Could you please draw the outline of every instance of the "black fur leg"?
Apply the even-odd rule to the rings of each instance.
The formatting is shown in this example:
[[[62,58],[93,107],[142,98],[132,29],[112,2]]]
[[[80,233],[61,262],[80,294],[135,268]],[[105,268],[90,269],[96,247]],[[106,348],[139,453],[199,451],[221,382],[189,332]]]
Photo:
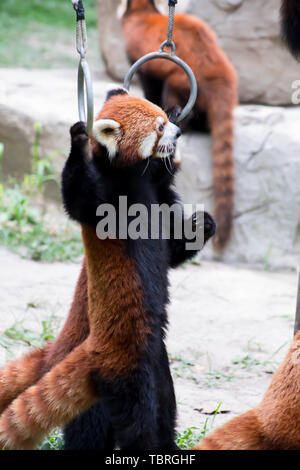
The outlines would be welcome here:
[[[164,452],[175,451],[179,449],[175,443],[176,435],[175,429],[176,427],[176,419],[177,415],[176,408],[176,401],[172,377],[170,372],[168,356],[164,342],[162,340],[161,354],[159,360],[159,367],[156,368],[156,385],[158,392],[158,400],[159,404],[158,411],[158,427],[159,451]]]
[[[94,382],[100,396],[104,397],[106,407],[112,424],[117,445],[122,451],[133,452],[142,452],[158,449],[159,444],[157,436],[157,399],[154,375],[151,369],[147,364],[145,368],[137,371],[127,380],[112,382],[103,381],[98,375],[94,374]]]
[[[92,225],[96,225],[98,220],[96,216],[96,210],[102,201],[100,192],[98,188],[101,187],[101,174],[95,169],[94,161],[89,159],[88,148],[88,137],[85,123],[78,122],[70,128],[71,140],[71,151],[62,173],[62,194],[65,208],[71,218],[81,223]]]
[[[189,239],[185,235],[183,229],[183,235],[181,239],[177,239],[173,238],[169,241],[170,255],[170,267],[175,268],[181,264],[193,258],[203,247],[212,236],[214,236],[216,230],[216,226],[214,220],[208,213],[204,212],[204,214],[197,213],[193,214],[192,219],[188,223],[190,227],[191,224],[194,233],[199,232],[199,240],[203,235],[203,244],[201,248],[187,250],[187,244],[195,243],[195,238]]]
[[[86,127],[85,123],[81,121],[79,121],[72,126],[70,130],[72,148],[73,146],[80,147],[86,144],[88,140],[87,128]]]
[[[169,121],[175,124],[177,124],[177,120],[180,115],[182,111],[182,108],[179,106],[177,105],[173,107],[166,110],[166,113],[168,117]]]
[[[216,225],[214,220],[211,215],[206,212],[203,213],[194,213],[192,217],[193,217],[193,229],[194,231],[199,230],[204,230],[204,244],[211,238],[215,235],[216,231]],[[204,223],[204,227],[203,229],[202,220]]]
[[[71,141],[71,146],[70,159],[78,159],[76,158],[87,160],[89,159],[88,148],[88,139],[89,141],[86,125],[83,121],[79,121],[73,125],[70,129]]]
[[[113,431],[108,414],[105,408],[105,404],[101,401],[95,405],[86,412],[77,417],[64,428],[64,450],[89,450],[110,451],[114,449],[115,443]]]

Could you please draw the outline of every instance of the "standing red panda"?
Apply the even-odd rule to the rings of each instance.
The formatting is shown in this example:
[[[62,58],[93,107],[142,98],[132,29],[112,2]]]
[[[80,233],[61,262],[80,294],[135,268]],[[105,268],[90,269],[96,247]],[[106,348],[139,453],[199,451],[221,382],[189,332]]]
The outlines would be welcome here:
[[[215,203],[214,215],[217,227],[217,231],[213,241],[215,248],[219,251],[223,249],[229,240],[232,229],[234,205],[234,169],[233,146],[233,111],[237,103],[237,78],[233,67],[223,51],[218,44],[214,33],[204,22],[195,17],[182,14],[175,15],[174,38],[177,54],[182,59],[193,69],[198,85],[198,96],[193,115],[189,116],[194,128],[200,129],[205,114],[212,134],[213,174],[213,183]],[[154,0],[128,0],[126,10],[122,20],[123,30],[129,61],[134,62],[142,56],[153,51],[157,51],[162,43],[166,38],[168,18],[157,11]],[[168,61],[155,60],[147,63],[140,70],[140,77],[146,98],[166,109],[175,105],[183,106],[189,97],[189,80],[183,71],[176,65]]]
[[[84,123],[77,123],[71,129],[71,151],[62,175],[62,192],[67,214],[81,224],[86,258],[76,292],[72,309],[62,333],[57,341],[31,353],[20,360],[12,362],[0,371],[0,446],[9,449],[32,449],[54,426],[67,426],[66,448],[110,450],[116,445],[124,451],[176,450],[175,439],[176,403],[164,340],[167,323],[168,283],[168,268],[177,266],[194,255],[196,251],[186,251],[186,237],[175,239],[171,223],[170,238],[113,238],[99,239],[95,232],[100,218],[96,215],[97,208],[103,203],[112,205],[119,217],[118,197],[127,196],[129,208],[136,203],[143,203],[148,209],[154,204],[172,205],[179,199],[172,188],[173,174],[168,172],[164,164],[166,158],[173,160],[180,131],[160,108],[145,100],[130,96],[121,88],[110,92],[94,126],[92,137],[89,141]],[[204,214],[204,243],[213,235],[215,227],[210,215]],[[201,229],[194,223],[194,229]]]
[[[298,0],[282,0],[281,13],[281,28],[282,36],[295,58],[300,58],[300,4]]]
[[[275,374],[269,387],[261,403],[255,408],[233,419],[214,431],[200,442],[193,450],[300,450],[300,331],[295,337],[287,356]]]

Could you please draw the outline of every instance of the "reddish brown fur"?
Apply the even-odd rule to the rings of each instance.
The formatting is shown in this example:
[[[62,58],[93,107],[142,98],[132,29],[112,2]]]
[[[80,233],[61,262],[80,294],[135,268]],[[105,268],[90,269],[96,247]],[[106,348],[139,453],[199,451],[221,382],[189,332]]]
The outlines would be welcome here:
[[[82,225],[82,236],[85,249],[86,260],[83,264],[69,316],[63,329],[57,340],[48,344],[43,348],[30,353],[22,358],[9,364],[0,371],[0,446],[9,449],[25,449],[34,447],[45,434],[54,426],[64,425],[93,404],[98,399],[91,382],[91,373],[97,371],[103,379],[115,379],[128,376],[137,365],[142,352],[145,347],[150,330],[149,320],[144,310],[142,300],[142,290],[136,272],[134,262],[126,253],[124,242],[119,240],[99,240],[93,227]],[[120,107],[118,97],[113,97],[104,106],[98,118],[118,119],[123,131],[130,125],[141,130],[138,124],[143,116],[143,128],[148,115],[150,124],[155,128],[155,118],[162,116],[167,123],[167,115],[151,103],[137,101],[135,98],[123,96],[123,103]],[[126,153],[126,148],[122,148],[122,154]],[[134,104],[135,113],[131,112]],[[136,121],[132,121],[133,113]]]
[[[207,437],[202,440],[193,450],[300,450],[300,331],[296,336],[288,353],[283,363],[276,372],[270,385],[261,403],[255,408],[235,418],[216,430]]]
[[[66,322],[58,338],[54,341],[48,342],[43,348],[37,349],[20,358],[9,363],[0,370],[0,413],[21,393],[36,382],[47,372],[54,366],[64,359],[73,349],[84,341],[89,334],[88,311],[87,282],[86,264],[84,261],[75,292],[73,302]]]
[[[0,381],[3,385],[0,389],[0,413],[4,410],[6,406],[28,387],[35,383],[47,372],[54,366],[64,359],[72,350],[86,339],[89,333],[87,282],[86,262],[84,261],[76,289],[73,302],[66,322],[59,336],[55,341],[47,343],[43,348],[36,350],[17,360],[10,363],[4,368],[0,370]],[[112,119],[118,119],[124,130],[135,127],[141,132],[138,123],[142,121],[138,111],[141,106],[143,115],[148,114],[150,119],[147,131],[151,131],[151,127],[153,124],[153,118],[160,115],[167,121],[165,113],[155,106],[147,106],[133,97],[123,95],[121,101],[118,96],[112,98],[104,106],[97,119],[107,118]],[[124,263],[123,268],[123,282],[130,279],[126,273],[125,266],[127,266],[129,272],[133,272],[133,265]],[[128,113],[128,108],[123,105],[125,99],[128,103],[129,108],[133,103],[136,112],[132,114],[132,109]],[[113,258],[110,256],[110,262],[105,266],[108,272],[112,264]],[[98,145],[93,138],[92,143],[95,152]],[[136,142],[132,143],[132,147],[136,148]],[[128,134],[134,138],[130,131]],[[107,242],[102,245],[107,245]]]
[[[125,166],[134,159],[138,158],[142,158],[138,153],[139,147],[144,139],[153,131],[157,131],[156,126],[156,118],[160,116],[164,119],[164,125],[168,120],[167,115],[158,107],[147,101],[128,95],[116,95],[109,99],[104,105],[101,111],[97,117],[97,120],[104,119],[112,119],[116,121],[121,125],[122,131],[122,135],[116,139],[119,151],[122,155],[122,160],[117,159],[115,163],[113,160],[112,164],[124,165]],[[94,138],[91,139],[94,153],[98,153],[98,145]],[[126,134],[126,139],[123,138],[123,134]]]
[[[142,303],[142,290],[132,261],[125,252],[124,242],[117,240],[99,240],[93,228],[83,226],[82,229],[84,245],[87,258],[89,315],[90,331],[88,342],[92,350],[99,355],[101,377],[111,379],[117,376],[128,375],[136,365],[141,352],[145,346],[147,337],[150,332],[150,328]]]
[[[97,359],[85,341],[34,385],[22,393],[9,405],[1,415],[0,422],[0,447],[7,449],[30,449],[35,447],[38,443],[53,427],[63,425],[81,412],[85,411],[97,401],[97,396],[90,381],[90,371],[97,366]]]
[[[189,64],[195,74],[198,85],[198,96],[196,106],[198,110],[207,112],[213,140],[213,181],[215,200],[215,217],[217,225],[217,234],[214,238],[214,245],[217,250],[222,250],[230,238],[232,226],[234,203],[233,115],[233,111],[237,103],[237,80],[235,71],[225,54],[217,43],[215,35],[207,25],[198,18],[178,13],[175,17],[174,39],[178,56]],[[160,45],[166,38],[168,19],[159,13],[145,0],[133,0],[131,4],[131,10],[123,16],[123,30],[129,57],[133,61],[148,53],[158,50]],[[163,101],[166,108],[177,104],[184,105],[189,97],[189,82],[187,77],[181,69],[169,61],[157,60],[146,63],[141,69],[145,75],[164,81]]]
[[[9,449],[27,449],[34,448],[44,435],[55,426],[63,426],[75,416],[89,408],[98,399],[90,379],[90,372],[98,370],[104,379],[127,375],[135,368],[150,329],[142,305],[142,292],[135,271],[133,263],[125,253],[123,242],[116,240],[99,241],[92,227],[81,227],[87,258],[87,268],[83,265],[69,317],[61,334],[57,340],[13,363],[1,370],[1,379],[5,384],[4,391],[1,402],[2,410],[6,407],[0,418],[0,446]],[[58,364],[38,381],[38,376],[54,364]],[[87,317],[86,271],[88,275],[88,301],[89,309]]]

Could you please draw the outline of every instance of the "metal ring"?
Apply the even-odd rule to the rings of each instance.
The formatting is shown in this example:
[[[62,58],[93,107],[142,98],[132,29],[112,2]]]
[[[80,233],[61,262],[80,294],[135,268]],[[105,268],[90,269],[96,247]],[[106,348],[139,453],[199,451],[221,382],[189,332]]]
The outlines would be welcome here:
[[[197,98],[198,90],[196,79],[194,74],[190,67],[181,59],[175,55],[170,55],[169,53],[161,52],[155,52],[146,55],[133,64],[126,76],[124,82],[124,88],[129,91],[131,83],[132,78],[139,68],[147,62],[156,59],[165,59],[175,63],[183,69],[187,75],[190,81],[190,96],[188,102],[177,119],[177,123],[181,121],[190,113],[194,106]]]
[[[78,72],[78,82],[77,80],[78,88],[78,105],[79,117],[80,121],[87,122],[87,130],[89,136],[92,133],[94,117],[94,108],[93,89],[91,76],[89,67],[87,63],[84,59],[81,59],[79,63]],[[86,99],[87,112],[86,113],[85,100]]]
[[[162,53],[166,52],[164,50],[165,47],[169,47],[171,50],[171,55],[174,56],[175,56],[176,51],[176,47],[174,42],[172,41],[170,44],[167,39],[166,41],[165,41],[161,44],[159,52]]]

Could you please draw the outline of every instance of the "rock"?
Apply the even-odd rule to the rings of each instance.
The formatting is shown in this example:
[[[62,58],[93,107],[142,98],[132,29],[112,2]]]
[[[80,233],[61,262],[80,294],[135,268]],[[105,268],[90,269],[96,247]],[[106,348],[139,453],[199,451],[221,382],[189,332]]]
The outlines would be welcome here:
[[[300,135],[299,131],[300,111],[298,107],[290,108],[255,106],[239,106],[236,111],[235,157],[236,163],[236,193],[234,230],[232,240],[224,254],[224,260],[230,262],[264,263],[269,266],[295,267],[299,259],[300,251]],[[76,71],[50,70],[45,71],[1,69],[2,84],[0,96],[0,142],[4,142],[4,153],[3,162],[4,176],[22,176],[31,166],[35,122],[42,124],[43,130],[40,142],[40,155],[58,154],[54,161],[54,170],[59,177],[69,149],[69,126],[78,120],[76,93]],[[183,136],[179,142],[183,162],[182,170],[177,179],[178,188],[186,203],[203,203],[210,212],[213,206],[211,145],[209,135],[191,133]],[[109,78],[105,75],[94,75],[95,112],[100,108],[105,96]],[[60,194],[56,187],[48,195],[60,201]],[[213,250],[208,246],[204,252],[206,258],[214,258]],[[132,93],[142,95],[141,90],[133,85]]]
[[[270,104],[274,105],[283,104],[291,104],[292,83],[299,75],[299,65],[290,55],[286,48],[281,44],[280,35],[279,18],[280,0],[266,0],[262,2],[258,0],[216,0],[208,2],[207,0],[190,0],[189,4],[186,9],[187,12],[199,16],[211,26],[216,33],[222,46],[231,60],[237,71],[239,79],[239,94],[241,102]]]
[[[223,256],[223,261],[232,262],[263,263],[268,266],[277,267],[285,266],[294,267],[298,266],[300,255],[300,141],[299,127],[300,113],[298,108],[288,109],[259,106],[241,106],[236,109],[235,163],[236,183],[235,212],[234,229],[232,239]],[[177,180],[177,186],[186,203],[198,202],[203,203],[208,211],[213,211],[212,168],[210,137],[194,133],[185,136],[180,143],[180,150],[182,158],[182,171]],[[204,250],[205,257],[213,257],[213,250],[208,247]]]
[[[120,22],[117,12],[120,5],[120,0],[97,0],[98,12],[99,33],[101,53],[109,75],[114,79],[123,81],[126,74],[130,66],[126,55]]]
[[[44,156],[53,156],[53,165],[55,173],[59,176],[70,146],[69,129],[72,124],[78,120],[77,101],[77,70],[33,70],[1,69],[0,90],[0,142],[4,143],[3,168],[4,177],[15,177],[19,178],[26,172],[30,171],[32,160],[32,148],[35,134],[34,129],[35,122],[43,126],[40,141],[40,154]],[[107,86],[111,84],[111,80],[105,75],[99,74],[93,74],[94,83],[95,113],[99,111],[106,95]],[[48,196],[60,200],[60,193],[55,185],[49,183]],[[132,91],[136,93],[142,93],[133,86]]]
[[[181,0],[178,5],[177,10],[198,16],[208,23],[217,34],[219,42],[231,60],[237,71],[239,79],[239,98],[242,103],[256,103],[277,105],[284,104],[291,104],[292,84],[299,76],[299,65],[291,56],[280,40],[279,14],[280,0],[219,0]],[[116,13],[121,0],[99,0],[99,22],[102,53],[109,73],[115,78],[122,80],[128,68],[128,63],[125,55],[120,25]],[[158,6],[166,11],[167,1],[158,1]]]

